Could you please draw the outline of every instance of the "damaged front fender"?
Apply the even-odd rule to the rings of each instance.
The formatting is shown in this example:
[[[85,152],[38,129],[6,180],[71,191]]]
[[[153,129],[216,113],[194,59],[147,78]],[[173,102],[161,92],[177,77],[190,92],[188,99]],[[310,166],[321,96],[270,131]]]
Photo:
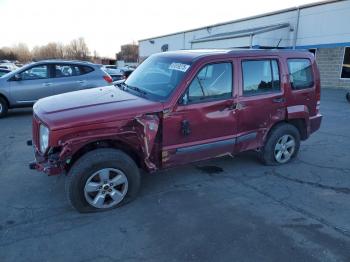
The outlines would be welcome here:
[[[133,120],[107,124],[102,129],[100,125],[90,126],[88,130],[81,130],[77,133],[73,133],[68,130],[64,133],[56,134],[59,139],[51,148],[56,148],[55,157],[53,160],[50,153],[49,155],[38,157],[36,163],[42,168],[35,168],[39,170],[44,167],[48,170],[54,168],[62,172],[66,170],[71,163],[78,159],[83,154],[90,150],[100,147],[113,147],[137,154],[140,166],[142,166],[150,172],[157,170],[159,166],[157,146],[155,146],[159,129],[159,118],[156,113],[151,115],[143,115],[135,117]]]
[[[158,131],[159,127],[159,117],[156,115],[144,115],[140,117],[136,117],[136,122],[135,129],[143,152],[144,158],[144,162],[147,167],[150,171],[155,171],[157,168],[156,164],[150,160],[150,157],[154,146]]]

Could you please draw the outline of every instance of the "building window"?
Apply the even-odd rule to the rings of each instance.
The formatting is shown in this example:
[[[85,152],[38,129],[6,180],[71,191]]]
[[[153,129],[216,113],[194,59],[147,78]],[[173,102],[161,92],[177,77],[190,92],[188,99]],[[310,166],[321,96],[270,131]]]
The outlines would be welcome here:
[[[313,53],[313,54],[316,59],[316,53],[317,49],[316,48],[312,48],[307,50],[312,53]]]
[[[243,95],[256,95],[273,92],[279,92],[280,90],[279,68],[276,60],[272,60],[268,59],[269,60],[254,60],[246,61],[248,60],[242,62],[243,80]]]
[[[341,78],[343,78],[350,79],[350,47],[345,47],[345,49],[343,61],[341,74]]]
[[[288,65],[290,76],[290,80],[292,88],[293,89],[303,89],[312,87],[314,85],[313,80],[312,68],[311,63],[309,59],[288,59]]]

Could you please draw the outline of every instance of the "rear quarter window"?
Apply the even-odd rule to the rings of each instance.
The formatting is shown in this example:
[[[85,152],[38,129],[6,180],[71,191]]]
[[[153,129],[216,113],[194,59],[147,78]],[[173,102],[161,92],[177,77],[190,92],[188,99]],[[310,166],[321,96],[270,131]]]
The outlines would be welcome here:
[[[309,88],[313,87],[314,83],[313,76],[311,61],[308,59],[289,59],[287,60],[290,78],[290,82],[292,89],[297,90]]]
[[[54,67],[54,74],[56,78],[67,77],[73,77],[83,75],[91,72],[95,70],[94,69],[88,66],[79,65],[71,64],[56,64]]]
[[[79,67],[81,74],[82,76],[82,74],[86,74],[91,72],[95,70],[91,67],[89,66],[79,66]]]

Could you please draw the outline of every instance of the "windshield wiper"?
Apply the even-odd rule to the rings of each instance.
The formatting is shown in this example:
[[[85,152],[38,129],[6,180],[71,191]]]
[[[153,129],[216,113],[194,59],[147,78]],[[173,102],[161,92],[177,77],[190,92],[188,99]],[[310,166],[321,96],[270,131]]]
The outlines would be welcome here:
[[[122,83],[120,84],[124,86],[124,91],[125,89],[125,88],[133,90],[145,96],[146,95],[148,94],[146,91],[141,89],[137,87],[128,85],[124,82],[125,83]]]

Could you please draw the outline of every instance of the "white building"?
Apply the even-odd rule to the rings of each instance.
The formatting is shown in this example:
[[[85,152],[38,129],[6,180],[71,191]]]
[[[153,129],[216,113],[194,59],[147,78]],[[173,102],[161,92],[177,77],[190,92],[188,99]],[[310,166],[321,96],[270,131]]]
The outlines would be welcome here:
[[[350,87],[350,0],[343,1],[325,1],[282,10],[274,12],[194,29],[175,33],[162,36],[145,39],[139,41],[139,54],[141,61],[153,53],[184,49],[215,48],[277,48],[308,49],[315,53],[317,62],[320,68],[322,85],[329,87]]]

